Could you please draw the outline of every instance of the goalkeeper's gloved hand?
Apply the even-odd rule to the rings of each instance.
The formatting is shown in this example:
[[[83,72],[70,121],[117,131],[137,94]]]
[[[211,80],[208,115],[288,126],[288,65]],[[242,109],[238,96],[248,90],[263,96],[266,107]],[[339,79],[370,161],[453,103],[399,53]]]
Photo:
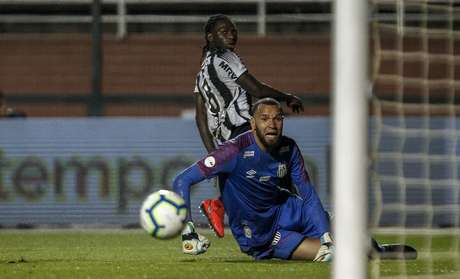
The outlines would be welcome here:
[[[334,246],[332,238],[329,232],[325,232],[322,237],[321,235],[320,242],[321,240],[321,245],[313,261],[322,262],[328,262],[332,261],[334,252]]]
[[[207,238],[202,235],[198,234],[195,230],[195,228],[192,222],[187,222],[182,232],[182,250],[184,254],[197,255],[201,254],[206,252],[209,247],[211,243]]]

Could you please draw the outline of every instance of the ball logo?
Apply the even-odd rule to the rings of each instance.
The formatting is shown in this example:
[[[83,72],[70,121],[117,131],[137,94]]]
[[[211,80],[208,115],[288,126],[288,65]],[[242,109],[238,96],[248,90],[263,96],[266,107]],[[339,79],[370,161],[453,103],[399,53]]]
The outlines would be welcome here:
[[[215,158],[212,156],[207,157],[204,161],[204,165],[209,168],[216,166],[215,165]]]

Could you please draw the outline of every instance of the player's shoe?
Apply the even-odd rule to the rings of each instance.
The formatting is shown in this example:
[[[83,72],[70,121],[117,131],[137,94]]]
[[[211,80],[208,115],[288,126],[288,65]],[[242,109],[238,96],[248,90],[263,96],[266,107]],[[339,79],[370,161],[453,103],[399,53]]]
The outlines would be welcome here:
[[[372,238],[371,241],[372,251],[369,256],[371,259],[375,258],[379,258],[383,260],[412,260],[417,258],[417,250],[409,245],[401,244],[379,244],[376,240]]]
[[[321,245],[313,261],[320,262],[329,262],[333,260],[333,257],[335,248],[333,242],[333,240],[329,232],[327,232],[322,235],[320,239],[321,243]]]
[[[210,246],[210,242],[207,238],[202,235],[197,233],[194,226],[192,222],[187,222],[182,232],[182,249],[184,254],[197,255],[205,253]]]
[[[322,245],[321,245],[313,261],[318,262],[331,262],[333,259],[334,249],[334,245],[332,244],[324,244]]]
[[[207,218],[212,230],[214,231],[217,236],[221,238],[224,237],[224,219],[225,211],[224,206],[221,200],[217,199],[209,199],[203,201],[200,205],[200,209],[203,215]]]

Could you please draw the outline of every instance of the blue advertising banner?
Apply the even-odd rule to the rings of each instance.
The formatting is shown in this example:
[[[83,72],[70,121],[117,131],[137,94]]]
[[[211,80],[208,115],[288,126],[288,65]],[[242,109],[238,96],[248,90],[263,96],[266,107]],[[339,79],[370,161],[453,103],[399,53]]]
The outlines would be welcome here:
[[[32,118],[0,120],[0,225],[35,224],[100,224],[129,225],[138,223],[138,213],[142,200],[150,193],[159,189],[169,189],[175,174],[206,154],[198,133],[194,120],[176,118]],[[317,190],[327,208],[329,195],[328,162],[330,138],[329,131],[329,118],[288,118],[285,123],[285,134],[296,139],[302,151]],[[213,181],[206,181],[194,187],[192,197],[193,215],[198,222],[205,222],[204,218],[199,215],[198,206],[202,199],[216,197],[218,192]]]

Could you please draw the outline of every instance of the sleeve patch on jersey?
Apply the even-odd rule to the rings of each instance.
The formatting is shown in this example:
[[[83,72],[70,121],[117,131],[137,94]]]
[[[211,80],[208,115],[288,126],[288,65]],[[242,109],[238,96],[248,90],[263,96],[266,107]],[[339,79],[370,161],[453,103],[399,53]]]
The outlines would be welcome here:
[[[210,157],[205,158],[204,163],[205,166],[209,168],[211,168],[215,166],[216,161],[214,157],[212,156],[208,156]]]
[[[281,147],[279,152],[282,153],[289,152],[290,150],[290,149],[289,145],[285,145],[287,146],[283,146]]]

